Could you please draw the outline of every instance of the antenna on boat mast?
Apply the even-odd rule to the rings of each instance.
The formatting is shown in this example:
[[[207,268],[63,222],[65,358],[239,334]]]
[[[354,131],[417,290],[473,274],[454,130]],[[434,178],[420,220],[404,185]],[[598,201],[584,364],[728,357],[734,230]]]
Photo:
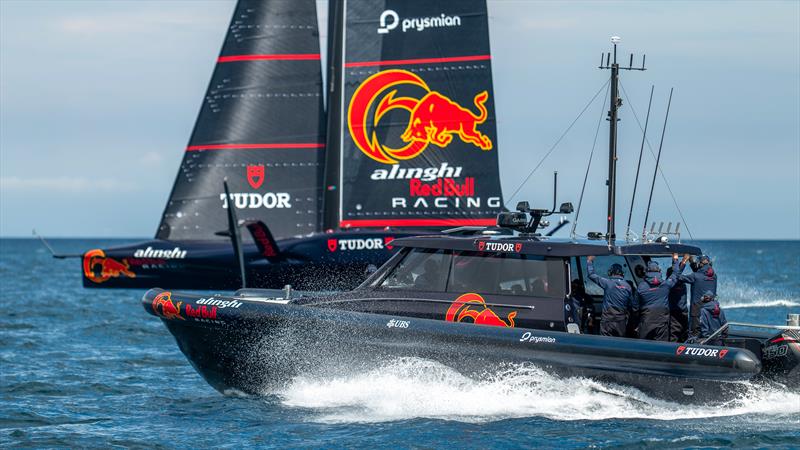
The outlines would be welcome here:
[[[630,55],[629,67],[620,67],[617,61],[617,45],[622,39],[618,36],[612,36],[613,53],[602,53],[599,69],[611,69],[610,106],[607,119],[610,123],[609,142],[609,153],[608,178],[606,182],[608,189],[607,228],[606,237],[611,244],[615,238],[616,171],[617,153],[617,132],[618,110],[623,101],[619,95],[619,70],[646,70],[644,66],[646,55],[643,55],[641,67],[633,67],[633,54]]]

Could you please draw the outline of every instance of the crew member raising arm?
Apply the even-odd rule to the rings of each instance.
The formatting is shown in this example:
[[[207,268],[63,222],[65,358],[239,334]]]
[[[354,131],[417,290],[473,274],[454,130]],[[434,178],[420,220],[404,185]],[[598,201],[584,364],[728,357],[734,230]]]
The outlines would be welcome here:
[[[630,308],[633,312],[638,309],[631,287],[623,278],[624,273],[621,264],[612,264],[608,271],[609,278],[603,278],[596,274],[593,265],[594,256],[587,256],[587,269],[589,279],[601,287],[604,291],[600,330],[601,335],[624,337],[626,333],[627,319],[627,312]]]

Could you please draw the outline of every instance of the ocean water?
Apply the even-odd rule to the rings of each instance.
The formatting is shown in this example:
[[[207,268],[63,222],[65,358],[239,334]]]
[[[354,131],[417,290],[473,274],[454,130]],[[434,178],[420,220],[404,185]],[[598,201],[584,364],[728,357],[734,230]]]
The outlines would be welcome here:
[[[0,446],[59,447],[270,447],[363,448],[385,446],[408,448],[530,448],[636,447],[643,448],[727,447],[800,448],[800,392],[753,388],[741,397],[722,405],[684,405],[653,399],[637,391],[579,378],[557,379],[533,366],[509,367],[476,381],[440,364],[422,359],[403,359],[377,363],[364,372],[322,381],[300,375],[278,391],[256,397],[225,397],[208,386],[189,364],[162,323],[142,310],[140,290],[87,290],[80,287],[80,260],[53,260],[38,241],[2,239],[0,249]],[[730,320],[782,324],[788,312],[800,312],[800,241],[714,241],[700,243],[713,258],[721,280],[720,300]],[[94,240],[54,240],[53,244],[61,252],[77,252],[124,241]]]

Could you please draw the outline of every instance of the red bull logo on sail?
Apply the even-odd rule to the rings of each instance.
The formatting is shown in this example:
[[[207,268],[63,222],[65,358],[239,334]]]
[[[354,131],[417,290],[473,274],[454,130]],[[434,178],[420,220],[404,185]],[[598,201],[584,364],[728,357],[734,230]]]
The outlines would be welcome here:
[[[430,89],[426,83],[417,75],[409,71],[393,69],[379,72],[366,79],[356,90],[351,100],[348,110],[348,125],[350,133],[357,147],[365,154],[374,160],[386,164],[395,164],[400,161],[412,159],[419,155],[431,144],[443,148],[449,145],[455,137],[466,143],[471,144],[485,151],[492,150],[493,142],[477,128],[488,119],[488,112],[485,104],[488,99],[488,91],[482,91],[474,96],[473,105],[477,113],[457,103],[439,92]],[[391,110],[404,110],[410,113],[408,124],[400,138],[406,144],[398,148],[391,148],[380,141],[375,130],[382,117]],[[397,87],[404,85],[415,86],[426,92],[421,98],[405,96],[397,96]],[[369,116],[374,108],[374,117],[369,121]]]

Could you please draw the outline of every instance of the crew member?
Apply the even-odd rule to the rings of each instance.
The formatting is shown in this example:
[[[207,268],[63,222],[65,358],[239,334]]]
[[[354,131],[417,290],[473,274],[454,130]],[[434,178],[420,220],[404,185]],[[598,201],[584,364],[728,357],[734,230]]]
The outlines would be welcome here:
[[[641,299],[637,291],[638,281],[643,279],[646,273],[644,265],[638,264],[633,269],[635,277],[633,281],[629,280],[627,281],[631,286],[635,300],[634,304],[641,305]],[[629,315],[626,337],[638,338],[639,334],[638,332],[639,322],[639,311],[637,310]]]
[[[709,290],[705,292],[701,298],[700,321],[700,338],[705,339],[711,336],[726,324],[727,322],[724,312],[722,311],[714,293]],[[723,339],[727,338],[728,334],[726,329],[713,339],[705,344],[723,346]]]
[[[612,264],[608,271],[609,278],[603,278],[596,274],[593,265],[594,256],[587,256],[587,269],[589,279],[601,287],[604,291],[600,329],[600,334],[606,336],[625,337],[629,309],[634,311],[638,310],[631,287],[623,278],[624,274],[622,266],[618,264]]]
[[[676,283],[679,266],[678,261],[678,254],[673,254],[673,274],[666,279],[662,279],[660,265],[655,261],[648,262],[644,279],[639,284],[637,290],[640,297],[641,307],[639,333],[639,338],[652,340],[669,341],[669,293]]]
[[[715,296],[717,292],[717,276],[712,266],[710,258],[706,255],[702,255],[696,263],[693,259],[691,262],[692,273],[680,275],[679,279],[684,282],[691,285],[690,317],[689,322],[690,329],[689,336],[695,339],[699,334],[699,316],[702,305],[702,296],[707,291],[711,291]],[[689,255],[684,255],[685,261]]]
[[[678,278],[674,286],[669,292],[669,341],[674,342],[684,342],[688,337],[688,319],[687,296],[688,289],[685,283]],[[686,257],[679,265],[679,272],[683,270],[687,259]],[[666,274],[668,278],[673,275],[673,270],[670,266],[667,270]]]

